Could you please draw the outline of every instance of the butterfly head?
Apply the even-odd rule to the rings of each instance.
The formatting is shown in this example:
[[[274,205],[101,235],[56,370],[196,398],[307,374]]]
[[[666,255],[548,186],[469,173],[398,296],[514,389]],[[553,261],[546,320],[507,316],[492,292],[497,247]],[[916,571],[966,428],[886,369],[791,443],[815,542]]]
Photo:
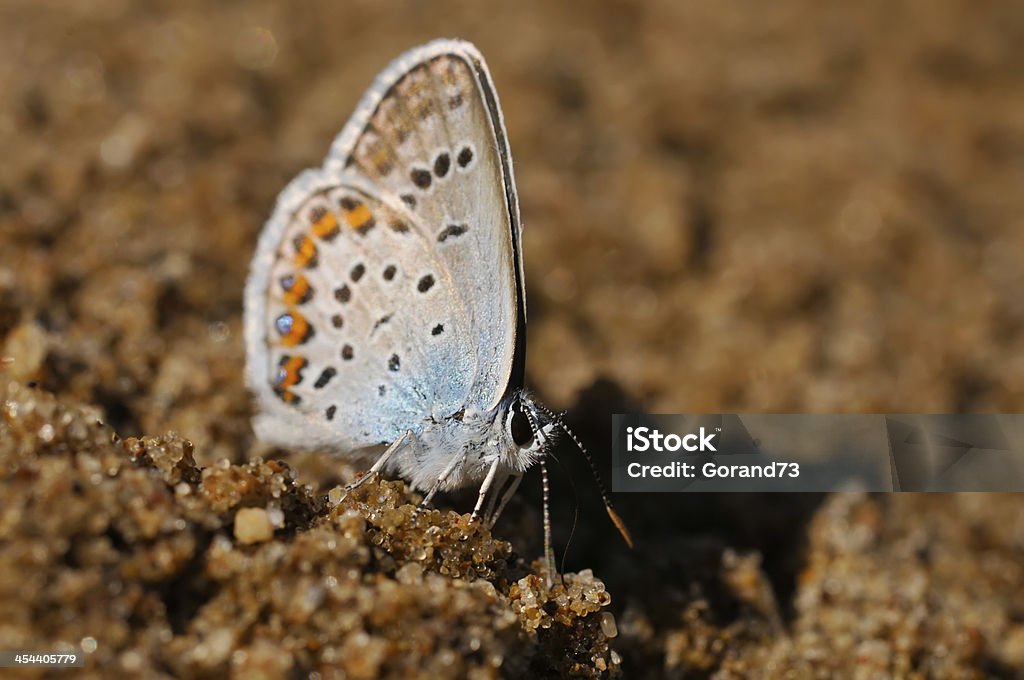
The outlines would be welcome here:
[[[523,470],[538,461],[543,465],[547,455],[553,451],[558,435],[564,435],[570,438],[587,462],[596,482],[606,510],[613,523],[629,546],[633,547],[633,541],[624,523],[615,511],[590,455],[582,443],[563,421],[558,414],[532,399],[523,389],[513,395],[505,414],[505,431],[518,450],[518,462],[523,463]],[[544,474],[545,499],[547,495],[546,470]]]
[[[505,432],[512,444],[513,455],[522,463],[522,469],[528,467],[548,453],[554,446],[558,423],[551,412],[536,402],[525,391],[521,390],[513,395],[504,414],[503,424]]]

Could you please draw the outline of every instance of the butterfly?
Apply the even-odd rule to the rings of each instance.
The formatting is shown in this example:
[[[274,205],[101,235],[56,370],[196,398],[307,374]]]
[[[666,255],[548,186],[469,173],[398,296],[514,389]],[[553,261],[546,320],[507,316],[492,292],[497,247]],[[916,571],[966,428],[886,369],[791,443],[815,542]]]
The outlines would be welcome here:
[[[493,525],[530,467],[540,462],[547,489],[546,458],[559,431],[572,435],[557,414],[535,401],[524,389],[526,315],[520,215],[508,142],[498,97],[483,57],[471,43],[458,40],[437,40],[402,54],[378,76],[333,144],[322,167],[301,172],[282,192],[258,242],[245,291],[246,379],[258,405],[253,428],[260,439],[279,446],[326,449],[349,453],[386,445],[376,462],[349,490],[378,473],[396,472],[425,493],[422,508],[439,492],[480,483],[473,516]],[[628,540],[628,534],[602,491],[609,514]],[[546,552],[550,553],[550,530],[545,503]]]

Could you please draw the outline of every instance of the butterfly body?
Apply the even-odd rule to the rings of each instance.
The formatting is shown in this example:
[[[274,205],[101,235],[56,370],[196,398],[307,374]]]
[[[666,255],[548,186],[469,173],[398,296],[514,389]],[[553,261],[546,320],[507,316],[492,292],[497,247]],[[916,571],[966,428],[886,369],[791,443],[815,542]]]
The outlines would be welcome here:
[[[487,411],[462,411],[436,421],[432,420],[410,429],[410,444],[398,450],[387,467],[411,482],[417,488],[428,491],[438,479],[445,479],[438,490],[446,491],[480,483],[494,466],[499,479],[520,475],[535,464],[544,454],[543,446],[553,434],[545,419],[540,436],[532,439],[528,424],[523,423],[523,437],[517,441],[510,421],[532,405],[525,393],[516,392],[494,409]],[[458,465],[445,475],[445,471],[452,460],[459,460]],[[536,410],[539,419],[544,414]]]

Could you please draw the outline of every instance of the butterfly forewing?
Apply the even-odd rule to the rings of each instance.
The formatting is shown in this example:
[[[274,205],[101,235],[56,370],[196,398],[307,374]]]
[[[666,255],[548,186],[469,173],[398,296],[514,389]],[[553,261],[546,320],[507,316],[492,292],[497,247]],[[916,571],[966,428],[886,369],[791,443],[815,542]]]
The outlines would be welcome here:
[[[453,287],[465,301],[469,335],[473,336],[477,370],[466,407],[485,409],[493,407],[504,395],[512,375],[521,319],[518,210],[504,129],[490,77],[479,53],[468,42],[438,41],[403,56],[382,74],[333,148],[328,160],[374,180],[382,195],[401,203],[424,224]]]

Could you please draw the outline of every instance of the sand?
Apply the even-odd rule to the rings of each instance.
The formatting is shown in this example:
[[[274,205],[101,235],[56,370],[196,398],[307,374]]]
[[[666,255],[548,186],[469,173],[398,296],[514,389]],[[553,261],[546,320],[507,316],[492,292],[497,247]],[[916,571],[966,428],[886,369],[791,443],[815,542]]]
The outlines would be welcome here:
[[[471,38],[488,58],[504,106],[522,205],[529,319],[528,381],[543,402],[563,410],[606,473],[611,412],[1018,412],[1024,408],[1024,191],[1024,9],[1016,2],[714,3],[361,3],[133,5],[120,0],[59,4],[14,1],[0,7],[0,354],[0,583],[0,647],[90,648],[85,674],[199,677],[597,677],[1019,677],[1024,667],[1024,499],[1012,495],[616,496],[639,547],[628,551],[603,515],[584,464],[568,449],[559,454],[579,493],[580,516],[571,545],[572,490],[554,469],[556,549],[565,555],[566,581],[551,592],[540,577],[539,480],[531,476],[492,534],[466,524],[472,499],[446,496],[415,524],[410,513],[419,496],[394,480],[374,484],[337,506],[329,493],[357,470],[330,455],[269,448],[254,441],[242,375],[241,296],[251,252],[277,193],[298,170],[317,164],[375,73],[402,50],[440,35]]]

